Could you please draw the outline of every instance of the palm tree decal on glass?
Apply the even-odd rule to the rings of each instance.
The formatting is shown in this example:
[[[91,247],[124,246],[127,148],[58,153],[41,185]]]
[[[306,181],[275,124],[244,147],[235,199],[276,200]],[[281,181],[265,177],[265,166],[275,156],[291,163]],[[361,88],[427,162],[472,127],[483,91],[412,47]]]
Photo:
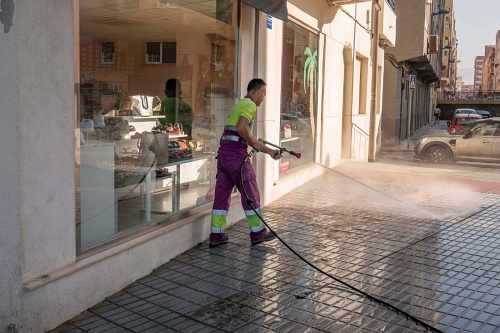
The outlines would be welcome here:
[[[315,128],[314,105],[314,97],[317,90],[317,49],[313,54],[309,47],[306,47],[304,53],[307,57],[305,61],[304,68],[304,75],[303,79],[304,87],[304,91],[309,94],[309,111],[311,119],[312,138],[314,143],[315,137]]]

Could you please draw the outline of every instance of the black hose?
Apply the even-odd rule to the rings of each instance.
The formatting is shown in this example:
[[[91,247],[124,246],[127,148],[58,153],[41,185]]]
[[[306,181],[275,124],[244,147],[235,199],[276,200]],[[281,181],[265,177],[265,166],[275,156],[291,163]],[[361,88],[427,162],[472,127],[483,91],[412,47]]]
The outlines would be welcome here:
[[[408,313],[386,302],[368,294],[357,288],[324,271],[303,257],[286,243],[265,221],[261,215],[256,209],[253,204],[253,201],[249,198],[244,186],[243,175],[243,168],[245,164],[249,159],[257,150],[253,148],[244,159],[240,167],[240,176],[241,188],[246,200],[246,203],[250,205],[252,209],[259,218],[272,234],[274,234],[278,240],[294,254],[305,263],[322,274],[347,287],[364,296],[380,306],[384,306],[398,314],[404,315],[408,319],[414,321],[417,325],[421,325],[426,330],[430,330],[431,332],[444,333],[444,332],[430,325]]]

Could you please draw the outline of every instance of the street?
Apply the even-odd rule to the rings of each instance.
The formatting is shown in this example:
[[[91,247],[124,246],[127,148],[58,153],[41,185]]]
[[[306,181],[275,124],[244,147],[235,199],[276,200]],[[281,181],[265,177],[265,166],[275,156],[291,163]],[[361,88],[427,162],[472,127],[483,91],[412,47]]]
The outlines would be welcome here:
[[[413,160],[407,151],[383,155],[377,163],[347,161],[273,203],[264,209],[264,219],[286,243],[312,263],[342,281],[417,318],[438,332],[496,332],[500,330],[500,170],[496,168],[453,164],[445,165],[429,164]],[[319,273],[294,255],[278,240],[250,247],[246,222],[240,221],[228,230],[229,244],[212,249],[205,242],[178,257],[52,332],[375,332],[422,332],[424,328],[400,313],[376,303],[355,291]]]

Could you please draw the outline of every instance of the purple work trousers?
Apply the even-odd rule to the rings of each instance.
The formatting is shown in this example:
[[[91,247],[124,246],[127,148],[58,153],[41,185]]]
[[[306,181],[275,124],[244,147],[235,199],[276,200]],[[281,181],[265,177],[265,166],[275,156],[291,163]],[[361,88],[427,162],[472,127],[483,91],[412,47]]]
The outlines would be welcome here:
[[[251,229],[250,236],[252,241],[261,238],[267,231],[262,222],[255,214],[250,204],[248,204],[244,191],[252,201],[254,208],[260,212],[260,194],[258,188],[255,174],[250,160],[246,161],[243,167],[242,173],[240,178],[240,166],[247,155],[238,154],[233,152],[233,154],[221,153],[220,150],[217,159],[217,177],[215,191],[215,197],[213,207],[213,211],[228,211],[230,206],[231,194],[235,185],[241,194],[241,202]],[[211,241],[216,242],[223,238],[225,233],[216,233],[212,232],[210,236]],[[241,177],[244,184],[244,190],[241,188]]]

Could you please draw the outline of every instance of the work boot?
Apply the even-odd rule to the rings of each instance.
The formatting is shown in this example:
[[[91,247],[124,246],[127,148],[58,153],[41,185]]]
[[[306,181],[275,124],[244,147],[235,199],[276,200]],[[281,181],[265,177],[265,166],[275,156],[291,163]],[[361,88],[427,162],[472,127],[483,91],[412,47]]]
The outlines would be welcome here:
[[[223,233],[211,233],[210,236],[209,248],[217,247],[220,245],[229,243],[228,242],[228,236]]]
[[[254,245],[260,244],[260,243],[273,240],[277,238],[276,237],[273,232],[266,232],[266,233],[261,236],[261,237],[253,239],[251,239],[251,244]]]

